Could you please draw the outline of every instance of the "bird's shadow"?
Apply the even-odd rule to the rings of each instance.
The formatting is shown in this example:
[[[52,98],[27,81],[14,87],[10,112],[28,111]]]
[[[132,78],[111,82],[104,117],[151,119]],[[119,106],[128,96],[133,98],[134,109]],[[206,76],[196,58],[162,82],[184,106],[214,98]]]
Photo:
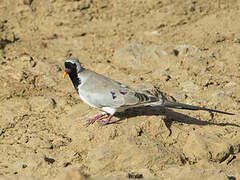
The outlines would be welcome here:
[[[118,122],[128,118],[140,116],[161,116],[163,115],[167,117],[165,118],[163,118],[165,124],[168,129],[169,129],[171,135],[171,126],[173,122],[178,122],[187,124],[204,125],[208,125],[225,126],[229,126],[240,127],[240,125],[232,123],[218,123],[210,121],[206,121],[195,118],[178,112],[172,111],[174,110],[164,108],[161,106],[157,106],[153,107],[149,106],[144,106],[146,107],[137,107],[129,109],[123,112],[119,112],[114,115],[119,118]],[[214,114],[212,112],[211,115],[213,119]]]

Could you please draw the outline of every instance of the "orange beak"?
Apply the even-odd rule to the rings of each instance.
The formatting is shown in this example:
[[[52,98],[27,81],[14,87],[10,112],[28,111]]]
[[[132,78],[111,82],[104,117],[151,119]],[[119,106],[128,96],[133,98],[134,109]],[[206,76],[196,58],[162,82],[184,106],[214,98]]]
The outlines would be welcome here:
[[[69,71],[70,70],[66,68],[63,75],[63,78],[65,78],[65,77]]]
[[[64,79],[67,74],[67,72],[65,70],[64,73],[62,77],[63,77]]]

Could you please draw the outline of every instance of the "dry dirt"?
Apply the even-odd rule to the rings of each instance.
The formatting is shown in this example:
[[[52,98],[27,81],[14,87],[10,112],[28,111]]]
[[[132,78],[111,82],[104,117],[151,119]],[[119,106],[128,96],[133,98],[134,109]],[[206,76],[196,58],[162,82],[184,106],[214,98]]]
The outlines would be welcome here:
[[[163,1],[155,0],[31,0],[0,0],[0,113],[0,179],[125,179],[132,178],[163,179],[240,179],[240,20],[240,0],[178,0],[170,0]],[[177,101],[235,113],[233,116],[199,111],[147,109],[129,110],[117,116],[123,121],[102,127],[96,123],[86,128],[84,123],[100,111],[91,108],[80,100],[68,78],[62,79],[64,61],[70,56],[79,58],[85,67],[134,87],[141,85],[154,86],[174,97]]]

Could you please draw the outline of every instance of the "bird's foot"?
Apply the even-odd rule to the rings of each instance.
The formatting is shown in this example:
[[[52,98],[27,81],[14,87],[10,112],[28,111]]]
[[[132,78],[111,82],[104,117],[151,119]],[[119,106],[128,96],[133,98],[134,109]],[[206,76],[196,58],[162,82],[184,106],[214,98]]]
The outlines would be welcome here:
[[[104,126],[105,125],[114,123],[118,121],[119,120],[112,120],[110,119],[114,116],[113,115],[109,115],[108,119],[105,121],[100,121],[98,122],[100,126]]]
[[[92,124],[106,114],[99,114],[99,115],[91,119],[89,119],[85,125],[87,127]]]

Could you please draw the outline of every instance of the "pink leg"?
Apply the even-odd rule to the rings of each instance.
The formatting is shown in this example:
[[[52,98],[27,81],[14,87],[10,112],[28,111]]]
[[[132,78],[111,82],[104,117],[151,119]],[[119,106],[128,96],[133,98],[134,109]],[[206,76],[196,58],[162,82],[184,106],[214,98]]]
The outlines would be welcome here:
[[[86,127],[90,125],[91,124],[92,124],[97,120],[101,118],[101,117],[105,115],[106,114],[101,113],[103,114],[100,114],[93,118],[88,120],[88,121],[85,125]]]
[[[114,115],[109,115],[107,120],[105,121],[99,122],[100,126],[104,126],[104,125],[116,122],[116,120],[111,121],[111,119],[113,116]]]

